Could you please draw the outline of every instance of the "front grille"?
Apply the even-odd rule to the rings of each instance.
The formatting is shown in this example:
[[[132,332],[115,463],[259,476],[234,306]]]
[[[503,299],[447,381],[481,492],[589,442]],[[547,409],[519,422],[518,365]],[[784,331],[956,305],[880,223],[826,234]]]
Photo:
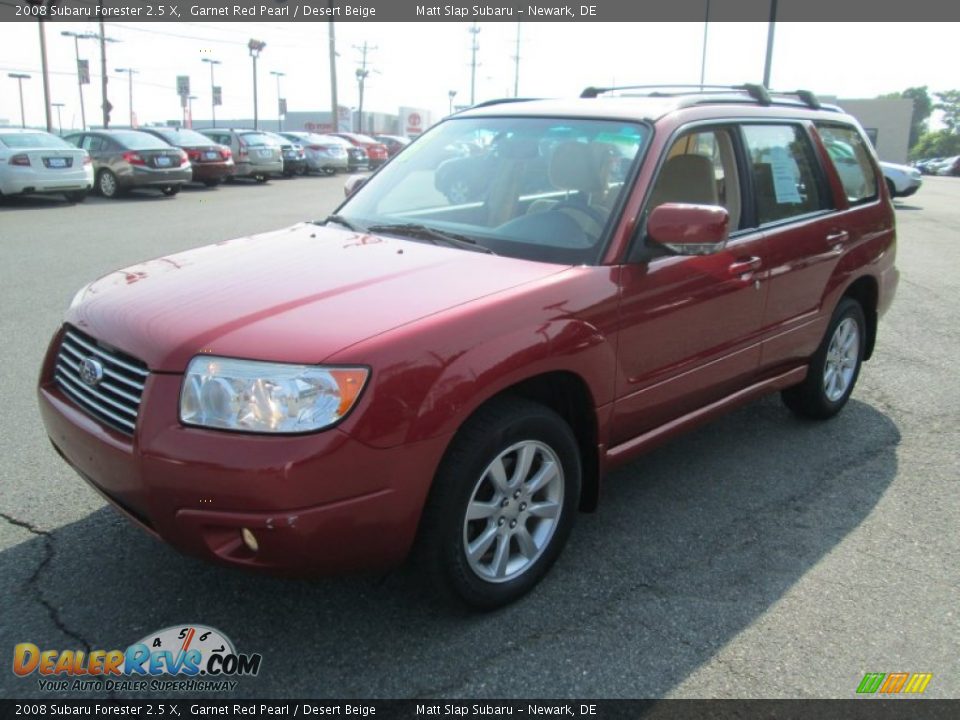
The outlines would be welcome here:
[[[54,375],[59,388],[81,408],[105,424],[126,434],[133,435],[145,382],[149,371],[144,363],[130,356],[104,346],[92,338],[72,328],[67,328],[57,358]],[[92,384],[86,381],[81,372],[81,364],[89,360],[94,367],[99,366],[101,378]]]

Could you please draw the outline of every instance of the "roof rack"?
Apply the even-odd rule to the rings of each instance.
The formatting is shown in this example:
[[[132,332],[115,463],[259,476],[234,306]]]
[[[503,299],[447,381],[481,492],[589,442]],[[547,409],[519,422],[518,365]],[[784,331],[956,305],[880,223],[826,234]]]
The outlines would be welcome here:
[[[541,98],[515,97],[508,97],[506,98],[497,98],[483,101],[465,108],[465,110],[469,110],[502,104],[533,101]]]
[[[773,91],[760,84],[746,83],[739,85],[701,85],[697,84],[643,85],[633,85],[609,87],[587,87],[580,94],[580,98],[596,98],[603,94],[626,90],[647,90],[646,96],[655,97],[670,97],[684,95],[715,95],[716,91],[732,91],[744,92],[760,105],[768,106],[776,103],[779,98],[794,97],[811,109],[823,109],[824,107],[813,93],[807,90],[783,91]]]

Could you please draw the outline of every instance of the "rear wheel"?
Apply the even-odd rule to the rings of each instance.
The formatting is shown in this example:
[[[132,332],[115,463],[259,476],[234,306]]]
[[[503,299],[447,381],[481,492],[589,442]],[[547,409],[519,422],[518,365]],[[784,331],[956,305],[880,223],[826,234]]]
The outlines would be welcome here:
[[[896,188],[894,182],[888,178],[885,178],[885,182],[886,182],[891,199],[893,199],[896,195]]]
[[[580,496],[581,472],[578,444],[565,420],[547,407],[519,398],[501,398],[480,409],[461,429],[448,451],[437,474],[423,517],[415,558],[442,591],[471,606],[490,610],[516,600],[538,584],[560,554],[572,528]]]
[[[801,383],[782,392],[782,400],[797,415],[814,419],[827,419],[837,414],[847,402],[858,378],[866,345],[866,325],[863,311],[859,303],[849,298],[843,298],[837,306],[823,340],[811,361],[806,379]]]
[[[102,169],[97,177],[97,190],[104,198],[116,198],[120,193],[120,188],[116,176],[109,169]]]

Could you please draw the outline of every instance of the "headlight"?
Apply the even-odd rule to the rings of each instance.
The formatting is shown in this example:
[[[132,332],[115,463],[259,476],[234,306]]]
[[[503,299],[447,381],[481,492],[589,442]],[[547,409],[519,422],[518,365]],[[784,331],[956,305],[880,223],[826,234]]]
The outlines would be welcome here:
[[[369,374],[368,369],[279,364],[199,355],[191,361],[185,374],[180,400],[180,419],[184,424],[247,432],[270,433],[301,433],[319,430],[331,426],[346,416],[360,395]]]
[[[83,299],[87,291],[91,284],[87,284],[80,288],[76,293],[72,299],[67,310],[72,309],[80,303]]]

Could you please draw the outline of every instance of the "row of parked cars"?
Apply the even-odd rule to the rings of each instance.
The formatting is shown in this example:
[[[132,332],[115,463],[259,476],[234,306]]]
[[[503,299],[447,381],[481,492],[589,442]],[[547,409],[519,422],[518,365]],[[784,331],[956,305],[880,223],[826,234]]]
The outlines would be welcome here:
[[[912,165],[923,174],[928,175],[953,176],[960,176],[960,156],[954,156],[943,158],[931,158],[918,161]]]
[[[212,128],[197,131],[186,128],[159,126],[136,129],[90,130],[68,134],[62,138],[40,130],[0,128],[0,195],[35,194],[63,194],[70,202],[81,202],[91,190],[112,199],[134,188],[151,188],[173,197],[188,183],[201,183],[211,187],[240,178],[266,183],[271,177],[305,175],[309,173],[329,174],[377,168],[410,142],[404,138],[383,135],[376,138],[354,133],[319,134],[303,132],[274,133],[250,129]]]

